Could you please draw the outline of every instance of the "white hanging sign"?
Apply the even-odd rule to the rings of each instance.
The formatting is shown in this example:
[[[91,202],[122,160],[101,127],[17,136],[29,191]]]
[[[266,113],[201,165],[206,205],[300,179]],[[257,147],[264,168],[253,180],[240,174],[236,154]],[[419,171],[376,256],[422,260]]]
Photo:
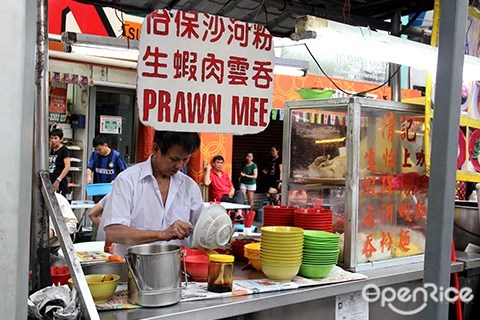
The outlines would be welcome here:
[[[120,116],[113,116],[101,115],[100,118],[100,133],[109,134],[121,134],[122,132],[122,117]]]
[[[158,130],[209,132],[240,134],[248,134],[262,132],[269,124],[273,93],[273,78],[274,56],[272,35],[262,26],[208,14],[193,12],[158,10],[149,14],[143,22],[139,46],[137,95],[140,121],[145,125],[151,126]]]

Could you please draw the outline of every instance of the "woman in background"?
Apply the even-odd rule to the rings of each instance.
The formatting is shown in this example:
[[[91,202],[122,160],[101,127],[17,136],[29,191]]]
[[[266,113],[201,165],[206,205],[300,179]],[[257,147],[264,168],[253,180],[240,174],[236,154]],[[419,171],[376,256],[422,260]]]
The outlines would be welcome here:
[[[248,204],[250,205],[250,210],[253,210],[254,204],[253,197],[256,190],[256,182],[258,171],[257,165],[253,161],[253,152],[247,152],[245,157],[245,161],[242,166],[242,170],[240,174],[241,175],[240,180],[240,189],[247,197]]]
[[[268,163],[266,168],[262,171],[267,175],[268,187],[274,189],[278,192],[280,191],[280,187],[282,172],[282,160],[279,154],[279,148],[276,146],[271,146],[271,153],[272,157]]]
[[[271,204],[276,205],[280,203],[281,182],[282,172],[282,159],[279,154],[280,149],[275,145],[271,147],[271,156],[272,156],[263,172],[267,178],[268,189],[267,194],[268,195],[267,200],[271,202]]]

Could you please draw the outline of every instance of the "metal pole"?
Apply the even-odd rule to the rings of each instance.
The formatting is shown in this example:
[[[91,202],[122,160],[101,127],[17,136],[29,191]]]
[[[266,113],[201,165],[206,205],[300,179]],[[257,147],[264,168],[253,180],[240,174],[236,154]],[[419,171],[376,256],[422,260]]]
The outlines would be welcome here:
[[[36,101],[34,113],[34,142],[32,147],[34,158],[32,180],[32,200],[31,223],[31,244],[30,259],[32,274],[30,286],[31,290],[36,291],[42,288],[50,285],[50,272],[48,236],[49,225],[48,214],[41,192],[41,187],[40,172],[48,169],[48,156],[47,147],[49,142],[48,121],[48,7],[48,0],[37,0],[37,28],[36,49],[35,72],[35,82],[36,88],[35,95]]]
[[[430,283],[436,285],[437,289],[449,287],[451,270],[451,253],[453,222],[458,130],[460,116],[459,99],[461,92],[463,63],[464,59],[464,43],[466,27],[467,8],[468,2],[464,0],[457,0],[453,1],[441,1],[440,14],[439,49],[435,90],[435,108],[432,135],[431,170],[428,194],[428,215],[424,276],[424,283]],[[429,319],[444,320],[448,319],[448,303],[433,302],[429,300],[426,308],[423,313],[423,319]]]
[[[75,286],[77,290],[84,317],[88,320],[96,320],[100,318],[95,305],[94,301],[89,289],[86,279],[79,261],[76,257],[75,250],[66,225],[64,218],[50,182],[48,170],[40,173],[39,177],[42,184],[42,194],[48,210],[57,235],[59,239],[62,250]]]
[[[398,71],[390,80],[390,84],[392,92],[391,97],[391,101],[401,102],[401,70]],[[391,36],[400,36],[401,26],[401,17],[400,12],[395,12],[395,13],[391,20]],[[389,75],[392,76],[398,68],[402,67],[397,64],[389,63]]]
[[[18,0],[13,4],[3,5],[0,11],[0,20],[9,28],[7,41],[0,48],[0,67],[1,73],[0,100],[2,104],[2,114],[0,118],[0,156],[4,165],[0,173],[0,192],[3,196],[0,205],[0,246],[3,257],[0,261],[1,274],[0,279],[0,319],[27,319],[27,314],[29,247],[31,199],[32,142],[33,128],[34,84],[34,63],[33,59],[35,47],[35,0]]]

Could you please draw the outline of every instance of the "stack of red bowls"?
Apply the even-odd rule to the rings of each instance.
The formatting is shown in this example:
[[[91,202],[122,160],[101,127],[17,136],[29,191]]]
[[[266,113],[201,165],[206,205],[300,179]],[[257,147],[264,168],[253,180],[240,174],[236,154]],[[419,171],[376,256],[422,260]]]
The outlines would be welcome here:
[[[299,208],[294,206],[264,206],[263,221],[263,226],[294,226],[294,212]]]
[[[294,226],[307,230],[317,230],[329,232],[333,232],[332,211],[328,209],[320,208],[308,208],[310,209],[295,210],[294,215]]]

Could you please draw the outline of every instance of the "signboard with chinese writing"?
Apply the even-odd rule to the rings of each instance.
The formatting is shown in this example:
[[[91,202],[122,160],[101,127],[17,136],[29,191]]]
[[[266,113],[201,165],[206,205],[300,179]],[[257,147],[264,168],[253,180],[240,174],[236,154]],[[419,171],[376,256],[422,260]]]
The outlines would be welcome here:
[[[51,89],[49,97],[49,122],[66,123],[67,95],[67,90],[66,85],[59,84],[55,84]]]
[[[139,50],[138,75],[138,97],[139,117],[143,124],[162,130],[209,132],[240,134],[249,134],[263,131],[269,123],[273,92],[273,78],[274,56],[272,37],[263,26],[212,15],[192,12],[157,10],[146,17],[142,26]]]
[[[111,116],[101,115],[100,118],[100,133],[111,134],[121,134],[122,130],[122,117],[120,116]]]

